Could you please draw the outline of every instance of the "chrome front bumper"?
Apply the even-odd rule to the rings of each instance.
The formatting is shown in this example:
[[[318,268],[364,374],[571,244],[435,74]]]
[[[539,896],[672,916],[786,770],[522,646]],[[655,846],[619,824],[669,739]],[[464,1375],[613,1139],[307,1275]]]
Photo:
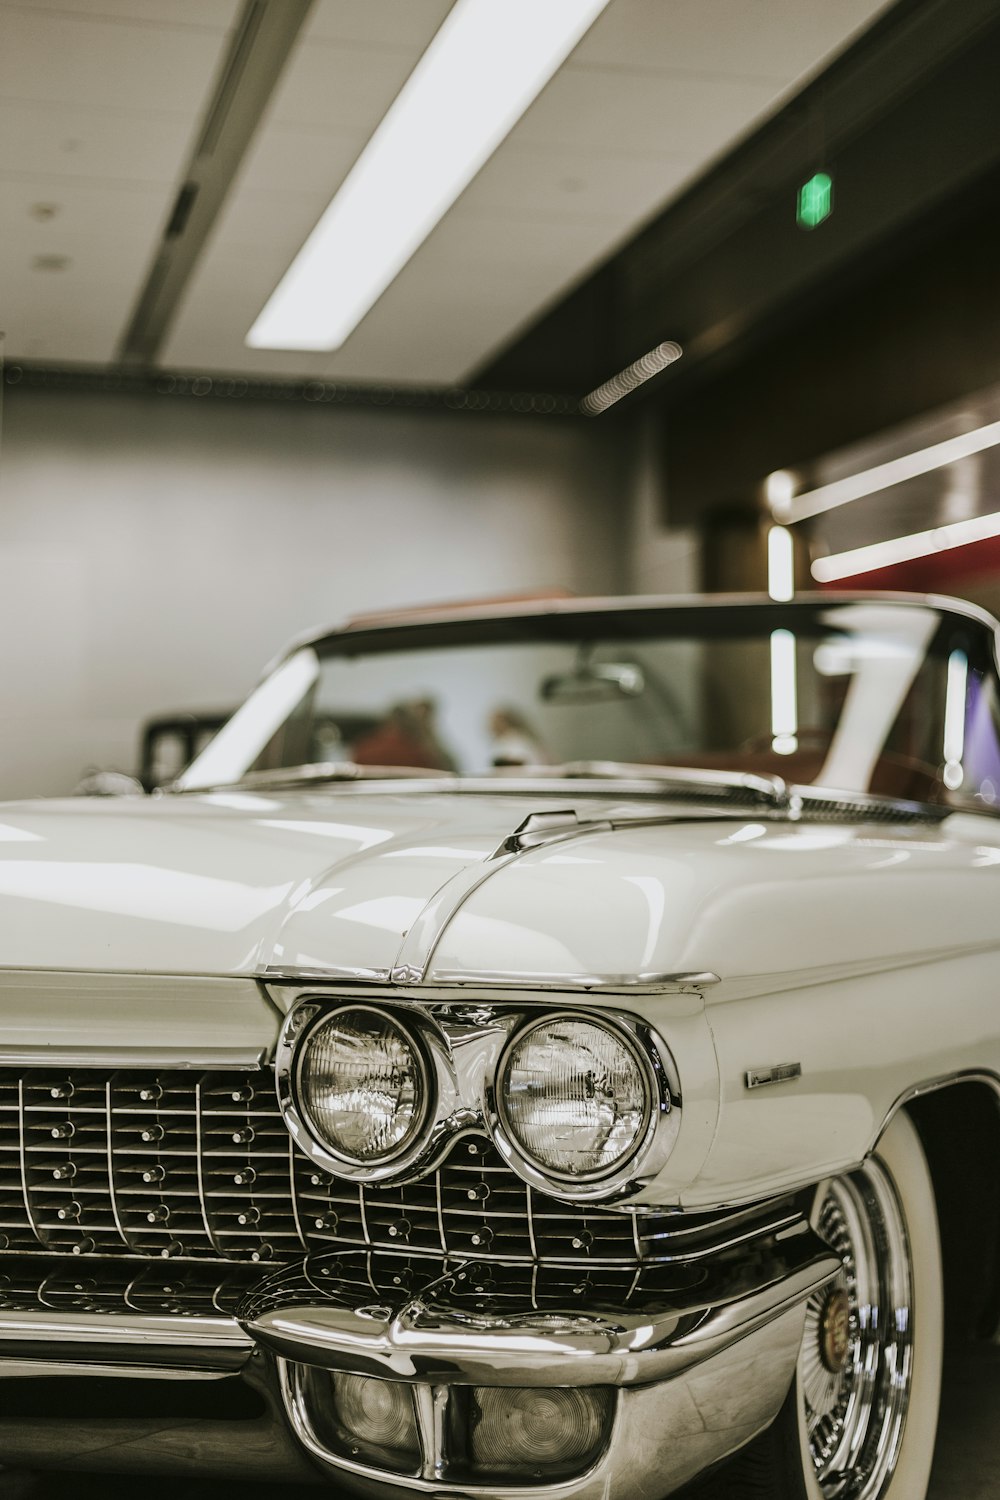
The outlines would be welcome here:
[[[315,1256],[262,1282],[245,1299],[237,1318],[0,1311],[0,1413],[7,1378],[62,1377],[76,1391],[81,1375],[198,1382],[205,1416],[180,1425],[155,1420],[155,1390],[149,1420],[46,1417],[38,1422],[0,1420],[0,1464],[243,1474],[269,1480],[315,1479],[303,1450],[346,1492],[381,1497],[517,1497],[521,1500],[659,1500],[751,1439],[775,1417],[792,1379],[808,1298],[836,1274],[840,1262],[803,1220],[745,1246],[709,1256],[621,1306],[602,1305],[599,1293],[572,1307],[538,1295],[518,1305],[502,1282],[489,1289],[489,1268],[467,1263],[413,1291],[358,1304],[356,1266],[349,1275],[344,1255]],[[556,1481],[473,1482],[451,1470],[446,1417],[452,1391],[462,1387],[611,1387],[615,1413],[601,1451],[582,1474]],[[405,1475],[333,1451],[316,1419],[317,1371],[341,1372],[407,1383],[413,1387],[420,1431],[421,1463]],[[261,1410],[253,1422],[212,1420],[214,1382],[252,1387]],[[65,1402],[53,1398],[53,1411],[67,1411]]]

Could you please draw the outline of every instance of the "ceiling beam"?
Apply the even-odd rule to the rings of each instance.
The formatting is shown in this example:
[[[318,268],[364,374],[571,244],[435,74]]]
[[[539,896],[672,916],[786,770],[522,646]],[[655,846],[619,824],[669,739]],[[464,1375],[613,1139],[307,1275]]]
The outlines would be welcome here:
[[[0,403],[5,387],[14,396],[53,392],[82,396],[138,397],[218,403],[265,402],[285,405],[304,404],[322,412],[346,407],[447,412],[485,416],[521,416],[583,420],[576,397],[560,393],[495,391],[481,388],[435,386],[425,387],[311,378],[292,379],[200,370],[61,364],[17,360],[0,367]]]
[[[120,344],[118,358],[126,365],[152,366],[157,358],[196,263],[213,228],[233,181],[312,5],[313,0],[245,0],[230,46],[220,67],[197,139],[161,239]]]

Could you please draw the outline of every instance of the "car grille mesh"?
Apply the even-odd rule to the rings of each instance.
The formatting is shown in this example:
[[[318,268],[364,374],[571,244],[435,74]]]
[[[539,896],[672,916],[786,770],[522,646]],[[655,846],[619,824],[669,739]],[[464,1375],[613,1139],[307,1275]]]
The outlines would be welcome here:
[[[148,1261],[287,1263],[307,1252],[338,1249],[568,1267],[682,1263],[719,1244],[762,1233],[760,1211],[636,1214],[567,1206],[531,1189],[512,1173],[483,1134],[463,1134],[439,1168],[420,1181],[394,1186],[355,1185],[320,1170],[294,1145],[278,1109],[271,1071],[120,1071],[54,1068],[0,1069],[0,1258],[129,1257]],[[786,1204],[768,1208],[767,1228],[795,1215]]]

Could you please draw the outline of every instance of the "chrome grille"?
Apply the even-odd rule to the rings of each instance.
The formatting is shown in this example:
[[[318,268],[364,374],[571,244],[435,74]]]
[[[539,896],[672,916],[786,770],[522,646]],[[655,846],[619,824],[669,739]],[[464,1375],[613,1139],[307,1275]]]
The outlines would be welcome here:
[[[511,1172],[484,1135],[460,1136],[442,1166],[422,1180],[398,1186],[356,1186],[319,1169],[295,1147],[280,1115],[269,1069],[217,1072],[72,1069],[54,1068],[0,1069],[0,1257],[131,1257],[147,1261],[290,1262],[305,1252],[340,1248],[483,1262],[592,1268],[683,1263],[722,1243],[755,1237],[797,1217],[791,1202],[727,1212],[634,1214],[568,1206],[530,1189]]]
[[[166,1265],[160,1260],[136,1264],[120,1258],[89,1257],[85,1262],[64,1256],[35,1255],[5,1256],[0,1262],[0,1310],[32,1312],[41,1309],[66,1313],[120,1315],[139,1314],[191,1316],[233,1315],[248,1290],[261,1279],[261,1268],[256,1265],[216,1265],[209,1262]]]

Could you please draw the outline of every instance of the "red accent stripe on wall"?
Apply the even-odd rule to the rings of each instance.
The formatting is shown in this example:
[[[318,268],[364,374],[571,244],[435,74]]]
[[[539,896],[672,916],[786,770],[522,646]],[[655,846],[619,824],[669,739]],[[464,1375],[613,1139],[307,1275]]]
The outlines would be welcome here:
[[[822,589],[832,591],[848,589],[900,590],[918,592],[954,592],[958,583],[973,577],[989,577],[1000,580],[1000,537],[992,537],[890,566],[854,574],[834,582],[818,585]]]

